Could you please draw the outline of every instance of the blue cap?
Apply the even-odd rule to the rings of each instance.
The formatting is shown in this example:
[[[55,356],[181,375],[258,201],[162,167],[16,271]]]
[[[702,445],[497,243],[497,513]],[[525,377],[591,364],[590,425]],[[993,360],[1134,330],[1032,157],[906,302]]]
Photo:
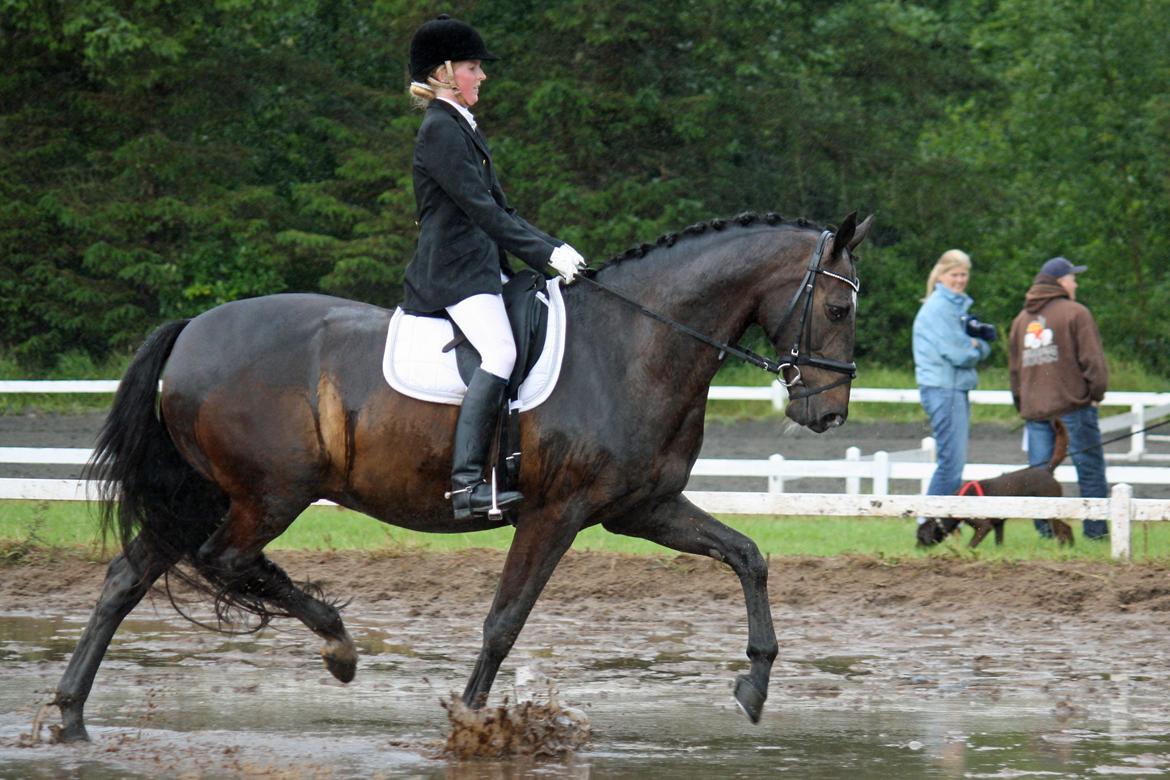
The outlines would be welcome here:
[[[1087,266],[1083,265],[1075,265],[1070,261],[1064,257],[1058,256],[1050,259],[1045,262],[1040,270],[1041,274],[1059,278],[1069,274],[1079,273],[1087,270]]]

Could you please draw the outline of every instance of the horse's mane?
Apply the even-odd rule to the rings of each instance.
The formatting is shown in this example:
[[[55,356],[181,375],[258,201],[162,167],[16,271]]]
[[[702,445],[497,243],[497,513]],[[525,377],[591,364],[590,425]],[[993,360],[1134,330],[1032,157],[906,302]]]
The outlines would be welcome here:
[[[743,212],[731,218],[715,218],[705,222],[701,222],[690,225],[680,231],[663,234],[653,243],[643,243],[630,248],[606,261],[604,267],[628,260],[645,257],[649,252],[660,247],[672,247],[681,239],[705,234],[711,231],[721,231],[731,226],[747,227],[756,224],[764,224],[770,226],[790,225],[795,227],[820,229],[820,226],[804,218],[789,220],[774,212],[768,212],[761,214],[754,212]]]

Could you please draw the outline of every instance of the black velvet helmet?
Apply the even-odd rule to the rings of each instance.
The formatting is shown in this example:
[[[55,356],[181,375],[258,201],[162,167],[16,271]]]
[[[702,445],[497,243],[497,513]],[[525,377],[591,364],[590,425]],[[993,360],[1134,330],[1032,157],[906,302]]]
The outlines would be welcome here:
[[[424,23],[413,35],[410,46],[410,76],[415,81],[424,81],[431,71],[448,60],[453,62],[468,60],[494,61],[500,59],[487,50],[481,35],[471,26],[446,14],[441,14],[435,19]]]

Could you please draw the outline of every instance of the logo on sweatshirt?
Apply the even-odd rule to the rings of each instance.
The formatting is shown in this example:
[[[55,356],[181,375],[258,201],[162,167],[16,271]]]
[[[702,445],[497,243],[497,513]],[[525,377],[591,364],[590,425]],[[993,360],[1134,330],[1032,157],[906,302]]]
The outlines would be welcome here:
[[[1059,349],[1053,341],[1053,333],[1046,323],[1046,319],[1039,315],[1036,319],[1026,325],[1023,338],[1022,365],[1026,367],[1054,363],[1059,360]]]

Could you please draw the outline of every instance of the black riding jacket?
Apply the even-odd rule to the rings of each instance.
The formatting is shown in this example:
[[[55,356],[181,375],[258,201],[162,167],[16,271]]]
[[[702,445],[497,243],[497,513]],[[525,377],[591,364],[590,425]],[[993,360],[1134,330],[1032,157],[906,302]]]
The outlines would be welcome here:
[[[417,135],[413,161],[413,177],[420,234],[416,253],[406,269],[404,310],[422,313],[434,313],[478,293],[499,294],[502,289],[500,271],[507,268],[505,250],[544,274],[553,249],[563,243],[526,222],[509,207],[494,170],[486,139],[466,122],[452,105],[437,99],[429,104]]]

